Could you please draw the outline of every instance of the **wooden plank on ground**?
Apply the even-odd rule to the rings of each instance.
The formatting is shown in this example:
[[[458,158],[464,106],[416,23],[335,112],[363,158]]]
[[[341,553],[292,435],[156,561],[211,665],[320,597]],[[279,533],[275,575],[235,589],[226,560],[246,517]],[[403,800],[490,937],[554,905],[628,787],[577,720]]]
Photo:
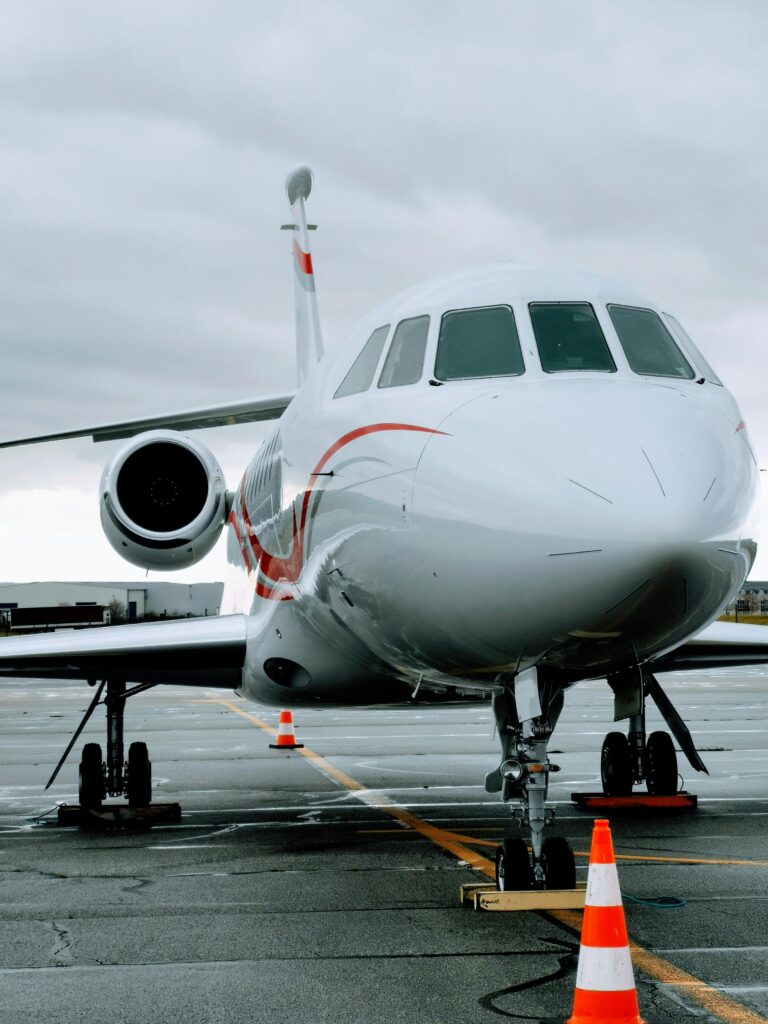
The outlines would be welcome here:
[[[532,890],[499,892],[493,884],[466,884],[461,886],[461,904],[472,906],[477,911],[528,911],[558,909],[580,909],[584,907],[586,888],[585,883],[578,883],[575,890]]]

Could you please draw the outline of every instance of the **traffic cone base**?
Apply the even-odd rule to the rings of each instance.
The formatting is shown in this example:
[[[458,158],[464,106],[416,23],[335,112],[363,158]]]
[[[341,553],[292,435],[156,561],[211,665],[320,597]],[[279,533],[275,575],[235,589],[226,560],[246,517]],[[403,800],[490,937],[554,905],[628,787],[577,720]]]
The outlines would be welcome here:
[[[296,749],[303,748],[303,744],[297,742],[294,731],[292,712],[284,709],[280,711],[277,738],[277,743],[270,743],[269,747],[273,749]]]
[[[623,991],[607,991],[583,993],[577,990],[573,1014],[565,1024],[594,1024],[597,1020],[608,1024],[637,1024],[641,1021],[636,991],[633,983],[633,989]]]

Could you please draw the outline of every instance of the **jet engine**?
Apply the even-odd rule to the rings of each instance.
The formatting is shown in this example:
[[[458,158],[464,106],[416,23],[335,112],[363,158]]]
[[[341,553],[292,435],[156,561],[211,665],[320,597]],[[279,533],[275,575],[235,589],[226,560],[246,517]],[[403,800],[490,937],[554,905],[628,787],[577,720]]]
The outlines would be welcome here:
[[[214,546],[226,521],[228,500],[222,471],[216,459],[206,446],[180,433],[168,430],[155,430],[138,435],[120,450],[107,465],[102,476],[100,492],[100,512],[103,529],[112,547],[130,563],[146,569],[175,570],[191,566],[204,557]]]

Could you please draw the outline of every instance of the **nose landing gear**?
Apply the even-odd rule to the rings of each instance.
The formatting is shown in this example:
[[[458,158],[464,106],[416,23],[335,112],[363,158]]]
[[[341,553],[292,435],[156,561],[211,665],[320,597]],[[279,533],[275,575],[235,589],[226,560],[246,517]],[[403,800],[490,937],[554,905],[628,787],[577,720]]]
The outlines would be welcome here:
[[[562,889],[575,887],[575,865],[573,852],[567,841],[561,838],[544,838],[544,829],[554,820],[554,811],[546,807],[550,772],[559,771],[559,767],[549,761],[547,746],[563,705],[563,691],[550,680],[540,680],[536,668],[518,675],[511,686],[493,697],[493,706],[503,759],[500,766],[485,779],[488,792],[501,792],[503,801],[518,799],[519,805],[513,816],[519,824],[530,829],[531,853],[522,838],[506,838],[498,848],[496,856],[496,879],[499,890],[504,891],[537,888]]]

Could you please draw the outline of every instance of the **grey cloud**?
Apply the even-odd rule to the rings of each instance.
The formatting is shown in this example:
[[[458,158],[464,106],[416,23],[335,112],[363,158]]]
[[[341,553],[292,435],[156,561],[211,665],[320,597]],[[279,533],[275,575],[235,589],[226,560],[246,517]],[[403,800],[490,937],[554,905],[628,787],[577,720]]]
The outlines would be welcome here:
[[[367,308],[420,278],[471,263],[506,257],[579,265],[635,281],[700,326],[699,337],[738,395],[743,387],[763,450],[768,434],[754,388],[755,366],[764,367],[768,218],[767,75],[768,12],[762,2],[599,2],[324,3],[6,3],[0,16],[0,430],[3,436],[283,389],[293,383],[291,280],[286,238],[277,231],[286,214],[281,181],[299,158],[313,163],[317,182],[311,214],[322,225],[314,241],[325,333],[334,345]],[[42,459],[58,477],[82,480],[104,460],[104,449],[78,442]],[[212,440],[234,459],[247,457],[248,443],[219,432]],[[21,458],[14,471],[27,478]]]

